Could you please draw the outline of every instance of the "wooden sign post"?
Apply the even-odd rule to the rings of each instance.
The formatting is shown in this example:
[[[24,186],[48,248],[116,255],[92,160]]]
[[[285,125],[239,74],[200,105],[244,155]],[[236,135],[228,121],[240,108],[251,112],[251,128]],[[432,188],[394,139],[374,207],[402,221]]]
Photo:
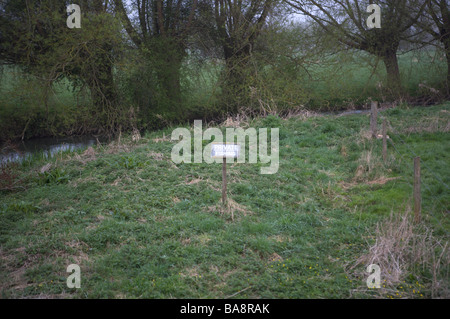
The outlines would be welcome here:
[[[387,159],[387,124],[386,119],[383,119],[382,137],[383,141],[383,146],[382,150],[383,160],[386,165]]]
[[[226,164],[227,158],[238,158],[240,151],[240,145],[236,144],[220,143],[213,143],[211,151],[211,158],[223,158],[222,169],[222,203],[225,208],[227,201],[227,185],[226,168]]]
[[[225,208],[227,201],[227,191],[226,193],[227,188],[226,169],[226,157],[223,157],[222,174],[222,203]]]

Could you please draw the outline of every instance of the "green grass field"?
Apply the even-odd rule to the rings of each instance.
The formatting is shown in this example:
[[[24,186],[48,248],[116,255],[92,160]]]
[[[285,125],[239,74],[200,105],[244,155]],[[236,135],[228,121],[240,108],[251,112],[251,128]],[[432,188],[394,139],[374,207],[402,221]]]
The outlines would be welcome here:
[[[306,77],[304,82],[309,93],[308,105],[312,108],[333,110],[341,108],[357,108],[366,103],[371,99],[383,100],[388,94],[389,88],[386,87],[386,72],[384,63],[370,55],[359,52],[351,54],[346,52],[321,60],[320,64],[308,66],[310,78]],[[430,89],[441,89],[441,84],[445,80],[447,67],[444,55],[438,51],[421,51],[417,52],[398,53],[398,59],[403,89],[410,97],[415,98],[432,95]]]
[[[173,128],[148,134],[137,142],[122,137],[122,142],[96,147],[94,151],[59,155],[49,161],[39,160],[2,172],[2,181],[13,178],[18,188],[0,192],[0,289],[2,298],[227,298],[415,298],[448,297],[448,244],[450,192],[449,158],[450,150],[449,135],[450,107],[448,103],[426,108],[394,108],[379,113],[390,122],[388,134],[396,147],[390,146],[387,164],[381,160],[381,141],[369,139],[369,115],[327,116],[305,117],[301,114],[284,119],[273,116],[257,119],[242,126],[280,128],[280,169],[275,175],[260,175],[261,164],[228,164],[230,208],[225,210],[221,206],[221,164],[173,164],[170,155],[174,143],[168,138]],[[384,239],[382,230],[391,216],[412,215],[412,159],[416,154],[422,157],[423,223],[409,229],[411,236],[398,238],[396,244],[405,266],[394,281],[389,269],[382,269],[382,289],[367,289],[366,262],[357,263]],[[66,286],[67,266],[73,263],[81,266],[81,289],[71,289]],[[45,173],[38,172],[48,162],[53,166]]]

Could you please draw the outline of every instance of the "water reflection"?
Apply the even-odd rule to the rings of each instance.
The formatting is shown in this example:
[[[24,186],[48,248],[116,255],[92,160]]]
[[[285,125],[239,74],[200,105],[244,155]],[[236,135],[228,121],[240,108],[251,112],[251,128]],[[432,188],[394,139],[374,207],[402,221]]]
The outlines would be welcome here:
[[[35,154],[40,154],[44,157],[48,158],[53,156],[60,152],[73,151],[86,148],[103,141],[91,136],[75,136],[77,137],[57,138],[37,138],[11,144],[5,144],[0,147],[0,163],[3,164],[9,162],[21,162]]]

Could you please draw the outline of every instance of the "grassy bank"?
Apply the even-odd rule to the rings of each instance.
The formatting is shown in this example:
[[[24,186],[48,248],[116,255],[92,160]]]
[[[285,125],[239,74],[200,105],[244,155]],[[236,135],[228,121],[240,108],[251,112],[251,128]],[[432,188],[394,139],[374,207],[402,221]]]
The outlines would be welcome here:
[[[169,138],[172,129],[148,134],[135,143],[129,138],[82,152],[57,156],[49,161],[40,160],[2,171],[3,190],[0,194],[0,297],[105,298],[308,298],[415,298],[448,297],[448,244],[450,194],[449,189],[449,137],[450,103],[426,108],[398,108],[380,112],[390,121],[389,136],[395,147],[390,144],[387,164],[381,160],[381,141],[370,140],[368,115],[331,116],[314,116],[302,114],[283,119],[272,116],[238,124],[244,127],[280,127],[280,169],[275,175],[260,175],[261,164],[228,164],[230,206],[226,210],[221,207],[221,166],[212,164],[173,164],[170,153],[174,144]],[[412,158],[415,154],[422,156],[423,224],[417,225],[399,216],[411,215],[412,195]],[[367,289],[365,269],[370,262],[382,266],[382,289]],[[68,289],[66,267],[73,262],[81,266],[81,289]],[[49,162],[51,167],[39,172]],[[392,269],[394,262],[401,266]],[[14,185],[9,191],[5,185]]]

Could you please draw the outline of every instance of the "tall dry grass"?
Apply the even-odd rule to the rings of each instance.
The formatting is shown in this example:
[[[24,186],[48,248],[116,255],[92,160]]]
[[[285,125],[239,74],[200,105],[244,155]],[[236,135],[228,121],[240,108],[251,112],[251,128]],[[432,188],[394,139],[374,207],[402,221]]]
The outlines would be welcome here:
[[[410,208],[407,208],[403,214],[393,214],[387,219],[377,225],[375,232],[375,243],[370,246],[369,251],[358,259],[353,269],[360,265],[367,267],[369,264],[375,264],[379,266],[381,271],[381,276],[385,287],[394,287],[408,279],[415,278],[427,284],[432,298],[450,298],[448,271],[449,273],[450,260],[448,243],[445,239],[439,238],[433,235],[433,231],[423,224],[414,224]]]

